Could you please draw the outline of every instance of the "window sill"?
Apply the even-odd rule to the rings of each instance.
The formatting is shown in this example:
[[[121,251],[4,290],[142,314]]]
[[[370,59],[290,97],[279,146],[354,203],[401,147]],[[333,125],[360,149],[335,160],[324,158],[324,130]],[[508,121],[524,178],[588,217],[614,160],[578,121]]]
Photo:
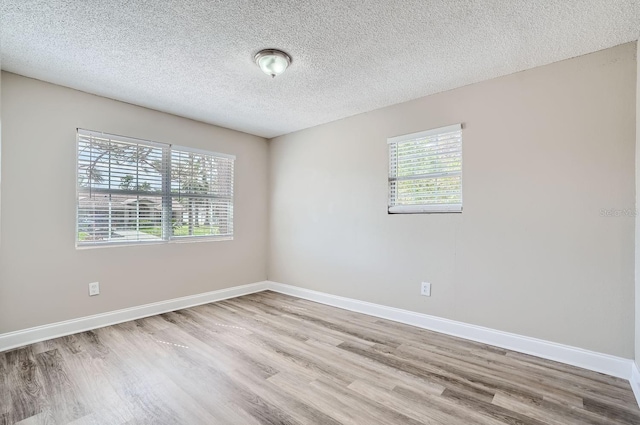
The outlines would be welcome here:
[[[392,206],[388,207],[388,214],[429,214],[452,213],[462,213],[462,205],[441,205],[437,206],[429,205],[404,205],[402,206]]]
[[[76,250],[85,250],[99,248],[113,248],[122,247],[141,246],[152,245],[175,244],[184,244],[208,242],[229,241],[234,240],[233,236],[214,237],[202,236],[193,238],[185,237],[177,238],[169,240],[140,241],[124,242],[106,242],[94,244],[80,244],[76,243]]]

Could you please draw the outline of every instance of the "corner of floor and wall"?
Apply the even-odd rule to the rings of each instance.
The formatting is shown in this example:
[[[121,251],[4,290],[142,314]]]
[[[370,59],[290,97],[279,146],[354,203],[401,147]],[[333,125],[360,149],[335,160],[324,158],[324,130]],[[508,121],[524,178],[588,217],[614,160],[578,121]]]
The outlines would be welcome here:
[[[639,135],[637,42],[616,47],[395,105],[268,140],[4,72],[0,79],[1,166],[0,241],[0,349],[169,310],[269,289],[562,361],[629,379],[640,398],[640,316],[639,249],[640,233],[635,212],[640,176],[636,176]],[[83,249],[75,249],[75,130],[79,127],[163,142],[187,144],[236,155],[234,241]],[[387,215],[387,138],[456,123],[463,123],[464,177],[464,210],[463,214]],[[86,284],[99,279],[101,296],[88,298]],[[432,297],[418,295],[421,281],[432,282]]]

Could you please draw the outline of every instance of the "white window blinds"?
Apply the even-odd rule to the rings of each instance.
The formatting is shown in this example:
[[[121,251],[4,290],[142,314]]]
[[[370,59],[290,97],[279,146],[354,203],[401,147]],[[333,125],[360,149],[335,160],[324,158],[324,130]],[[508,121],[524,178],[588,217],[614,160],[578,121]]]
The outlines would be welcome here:
[[[86,246],[115,243],[157,242],[190,237],[233,238],[233,156],[202,151],[79,129],[77,145],[77,229],[76,244]]]
[[[388,213],[462,212],[462,126],[458,124],[445,127],[388,139],[389,151],[389,198]]]
[[[233,187],[234,161],[233,157],[176,147],[171,150],[171,196],[173,210],[175,214],[174,221],[182,220],[185,225],[178,228],[173,224],[174,229],[173,233],[174,237],[202,236],[216,236],[229,237],[233,235]]]

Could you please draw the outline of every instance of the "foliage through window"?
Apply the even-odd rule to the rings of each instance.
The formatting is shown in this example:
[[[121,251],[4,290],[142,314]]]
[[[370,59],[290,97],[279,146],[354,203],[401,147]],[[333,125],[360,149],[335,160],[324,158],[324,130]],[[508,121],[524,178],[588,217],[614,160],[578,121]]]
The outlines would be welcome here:
[[[450,126],[388,139],[389,151],[389,196],[388,213],[457,212],[462,212],[462,126],[458,124]]]
[[[204,237],[226,239],[233,238],[233,194],[234,156],[221,154],[79,129],[77,143],[77,234],[76,241],[78,246],[118,243],[152,242]]]

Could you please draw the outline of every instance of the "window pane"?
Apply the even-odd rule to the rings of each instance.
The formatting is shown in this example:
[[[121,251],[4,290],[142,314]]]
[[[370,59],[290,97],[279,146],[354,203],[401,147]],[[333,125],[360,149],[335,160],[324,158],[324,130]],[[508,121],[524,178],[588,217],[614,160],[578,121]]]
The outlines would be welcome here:
[[[462,141],[461,126],[457,125],[394,138],[389,143],[389,212],[438,212],[461,211],[462,205]],[[419,207],[425,207],[422,211]]]
[[[174,237],[213,236],[228,237],[233,235],[233,205],[231,199],[213,199],[197,197],[174,197],[172,204],[172,231]]]
[[[152,241],[162,239],[162,197],[156,196],[133,196],[93,193],[85,192],[79,192],[78,201],[78,243],[86,243]]]
[[[459,175],[452,177],[448,177],[417,179],[397,181],[391,183],[391,190],[396,200],[396,205],[421,205],[444,204],[459,204],[462,202],[461,193],[461,179]]]
[[[171,190],[174,195],[196,194],[203,195],[209,195],[219,197],[231,197],[233,189],[233,170],[234,160],[230,158],[173,149],[171,155]]]
[[[234,158],[180,149],[175,148],[171,153],[171,190],[173,211],[172,216],[172,231],[173,237],[178,238],[208,236],[229,237],[233,236],[233,196]]]
[[[80,136],[78,144],[78,182],[79,188],[83,188],[155,192],[162,192],[162,177],[163,167],[162,158],[163,152],[162,148],[129,143],[106,138],[99,138],[92,136]]]

